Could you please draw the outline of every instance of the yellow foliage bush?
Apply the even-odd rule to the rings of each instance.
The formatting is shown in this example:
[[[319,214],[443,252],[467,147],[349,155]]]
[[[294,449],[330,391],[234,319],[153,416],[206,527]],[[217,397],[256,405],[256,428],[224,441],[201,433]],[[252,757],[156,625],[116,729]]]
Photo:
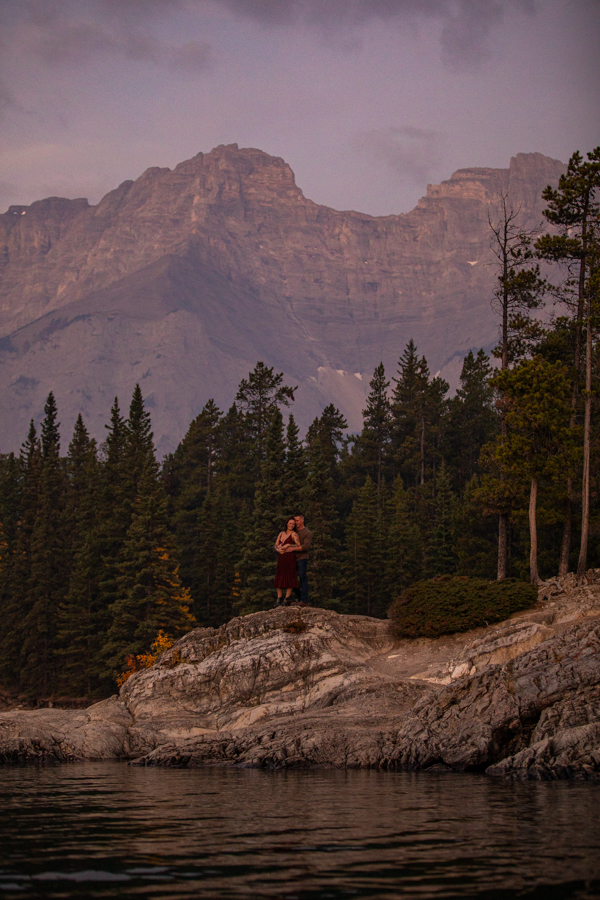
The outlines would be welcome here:
[[[153,666],[161,654],[172,646],[174,642],[173,638],[161,629],[151,647],[150,653],[135,656],[131,655],[126,658],[127,667],[121,674],[117,676],[117,683],[120,688],[130,677],[130,676],[143,669]]]

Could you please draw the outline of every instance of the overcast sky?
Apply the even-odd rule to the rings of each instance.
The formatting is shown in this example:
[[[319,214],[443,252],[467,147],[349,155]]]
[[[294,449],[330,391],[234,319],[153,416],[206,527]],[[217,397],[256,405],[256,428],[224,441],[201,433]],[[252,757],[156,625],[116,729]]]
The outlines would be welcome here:
[[[257,147],[289,162],[305,195],[321,204],[379,214],[403,212],[413,207],[428,183],[448,178],[454,169],[470,166],[505,167],[516,152],[538,151],[565,161],[574,150],[586,151],[600,144],[600,0],[0,0],[0,210],[47,196],[86,197],[93,202],[125,179],[136,178],[150,165],[170,166],[223,142]]]

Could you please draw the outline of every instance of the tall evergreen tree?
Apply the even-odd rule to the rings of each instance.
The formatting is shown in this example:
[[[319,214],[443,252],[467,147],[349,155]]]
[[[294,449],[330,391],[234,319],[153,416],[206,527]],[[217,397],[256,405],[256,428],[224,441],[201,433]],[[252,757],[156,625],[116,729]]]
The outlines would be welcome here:
[[[436,490],[434,504],[434,520],[430,543],[427,549],[425,564],[428,576],[433,577],[446,574],[453,574],[456,568],[455,538],[454,531],[456,508],[456,500],[452,490],[445,465],[443,462],[436,476]]]
[[[337,524],[337,514],[335,502],[335,490],[324,439],[318,434],[309,445],[307,454],[308,470],[303,492],[301,508],[313,537],[310,553],[310,598],[312,604],[323,606],[330,605],[337,587],[337,575],[340,563],[340,548],[335,536]]]
[[[502,193],[496,220],[488,219],[491,231],[491,248],[497,260],[497,284],[492,301],[492,308],[500,315],[500,341],[494,352],[501,362],[502,371],[507,370],[510,364],[526,355],[530,344],[541,337],[540,325],[529,314],[542,305],[546,284],[540,277],[539,266],[533,266],[532,244],[534,232],[526,230],[520,222],[520,208],[515,209],[509,205],[507,194]],[[498,555],[497,578],[501,581],[507,574],[509,507],[499,509],[498,526]],[[500,413],[501,441],[506,441],[507,429],[504,416]],[[501,482],[506,480],[506,474],[500,467],[499,476]]]
[[[38,698],[53,693],[56,687],[56,666],[55,659],[58,607],[66,591],[67,565],[63,514],[65,495],[64,473],[59,454],[60,439],[56,419],[56,405],[51,393],[45,405],[45,416],[42,426],[42,458],[37,506],[31,539],[29,578],[24,591],[25,607],[24,638],[22,648],[22,686],[30,698]]]
[[[231,593],[238,560],[241,552],[239,536],[241,532],[236,526],[234,513],[227,487],[217,482],[216,486],[205,498],[199,518],[193,568],[190,574],[191,593],[194,600],[193,608],[196,619],[203,625],[217,626],[223,623],[231,614]]]
[[[598,287],[600,280],[600,146],[587,154],[586,162],[577,151],[570,159],[566,173],[561,176],[557,190],[547,186],[542,195],[549,205],[543,212],[548,221],[557,228],[559,233],[543,235],[535,244],[540,258],[560,263],[566,267],[568,276],[563,287],[563,300],[572,308],[575,319],[575,341],[573,365],[571,427],[575,427],[578,395],[583,363],[585,359],[585,379],[582,492],[582,527],[577,572],[581,576],[585,573],[587,562],[590,511],[590,458],[591,436],[593,331],[598,311]],[[560,571],[565,572],[568,562],[571,539],[571,503],[569,501],[563,536]],[[571,499],[572,482],[566,488]],[[585,328],[585,348],[582,342]]]
[[[261,477],[256,488],[251,526],[244,536],[240,565],[242,588],[235,609],[238,614],[253,612],[273,604],[274,592],[273,586],[276,563],[275,541],[284,524],[284,516],[294,514],[283,506],[286,500],[283,490],[285,467],[285,449],[283,435],[283,419],[279,409],[275,408],[265,439],[264,450],[265,455],[261,467]]]
[[[355,613],[372,616],[383,615],[387,606],[384,590],[385,531],[382,513],[378,503],[376,487],[368,475],[364,485],[360,490],[346,524],[346,549],[344,570],[344,584],[345,592]]]
[[[44,408],[44,418],[41,425],[41,445],[43,458],[46,459],[53,446],[57,456],[60,454],[60,436],[59,431],[60,423],[56,422],[58,413],[55,399],[52,390],[48,395]]]
[[[130,503],[134,501],[137,496],[139,482],[148,467],[158,474],[158,464],[155,457],[150,413],[145,408],[144,402],[139,384],[136,384],[133,393],[128,418],[125,424],[125,438],[123,450],[123,463]]]
[[[570,380],[568,371],[561,363],[551,364],[539,356],[519,364],[512,369],[499,372],[494,378],[509,404],[506,418],[508,429],[508,438],[498,446],[497,453],[506,467],[511,469],[518,478],[529,481],[530,487],[529,514],[530,542],[530,577],[533,584],[539,583],[537,540],[537,499],[539,482],[543,479],[556,480],[575,464],[577,453],[574,430],[569,425],[570,406]]]
[[[180,560],[182,581],[189,587],[199,609],[202,604],[200,597],[204,582],[204,575],[200,575],[201,561],[204,557],[204,544],[208,538],[205,524],[201,522],[204,505],[212,490],[221,453],[220,428],[222,421],[222,413],[213,400],[209,400],[200,413],[192,422],[188,431],[174,452],[167,457],[163,465],[162,476],[169,495],[169,511],[173,525]]]
[[[420,577],[423,565],[423,545],[420,531],[415,519],[414,501],[404,488],[401,477],[397,476],[393,492],[385,506],[385,529],[386,535],[384,555],[384,584],[386,600],[390,601],[401,594],[403,590]]]
[[[139,481],[132,519],[119,560],[118,573],[118,598],[111,607],[112,622],[103,650],[108,672],[114,674],[123,668],[126,658],[148,652],[160,629],[175,639],[194,627],[196,621],[190,612],[191,599],[188,591],[181,585],[173,540],[169,530],[166,493],[157,479],[154,465],[149,461]]]
[[[490,380],[493,371],[487,356],[483,350],[479,350],[476,357],[471,350],[464,359],[460,380],[460,384],[455,396],[449,403],[449,416],[445,444],[449,461],[449,469],[456,490],[462,490],[475,474],[482,446],[493,437],[498,428],[498,417],[494,407],[494,393]]]
[[[301,501],[307,473],[306,456],[299,438],[299,430],[293,415],[290,415],[286,431],[285,450],[285,458],[283,478],[283,496],[286,507],[290,514],[301,511]]]
[[[106,632],[110,625],[110,608],[118,597],[117,575],[118,557],[131,521],[131,496],[130,473],[126,455],[127,430],[125,421],[120,410],[118,398],[115,398],[110,414],[110,423],[106,426],[107,436],[102,448],[103,456],[99,501],[97,542],[102,561],[102,567],[99,579],[99,607],[102,620],[101,630]]]
[[[475,475],[465,488],[461,503],[456,507],[454,546],[457,559],[457,575],[494,579],[497,575],[497,529],[494,517],[485,515],[483,506],[480,499],[481,486],[479,477]]]
[[[388,449],[391,431],[391,405],[387,394],[390,382],[386,380],[384,366],[382,361],[376,368],[370,384],[370,392],[367,398],[367,406],[363,411],[364,425],[360,440],[360,447],[364,456],[367,467],[375,482],[378,495],[380,491],[384,464]]]
[[[226,480],[232,501],[239,511],[244,503],[251,505],[254,495],[257,477],[256,473],[260,468],[260,461],[255,460],[255,449],[246,427],[244,416],[234,402],[221,421],[219,428],[219,436],[220,450],[217,473],[218,477]]]
[[[66,461],[67,480],[65,510],[65,537],[68,553],[69,577],[67,594],[60,604],[58,614],[57,655],[60,661],[58,683],[63,693],[91,696],[102,687],[99,677],[99,656],[106,633],[106,621],[100,610],[99,585],[102,574],[101,545],[98,534],[100,503],[100,474],[95,441],[91,439],[80,414],[76,422]]]
[[[266,437],[269,426],[275,412],[282,406],[289,406],[294,399],[295,388],[290,387],[283,384],[283,373],[275,374],[273,367],[269,368],[262,362],[258,362],[253,371],[249,374],[248,378],[241,381],[235,399],[238,409],[243,415],[246,430],[254,446],[255,454],[258,461],[264,460],[266,451]]]
[[[447,410],[445,396],[449,388],[448,383],[438,377],[431,379],[427,362],[424,357],[418,358],[416,346],[411,338],[399,362],[399,377],[393,379],[395,383],[392,405],[392,440],[396,464],[405,484],[423,485],[427,479],[434,477],[436,464],[441,460],[440,447],[440,438]]]
[[[30,537],[24,500],[25,485],[23,460],[12,453],[0,456],[0,612],[2,623],[0,634],[0,684],[12,690],[18,690],[20,682],[20,663],[23,621],[23,603],[22,588],[28,573]],[[36,444],[35,429],[32,438]]]

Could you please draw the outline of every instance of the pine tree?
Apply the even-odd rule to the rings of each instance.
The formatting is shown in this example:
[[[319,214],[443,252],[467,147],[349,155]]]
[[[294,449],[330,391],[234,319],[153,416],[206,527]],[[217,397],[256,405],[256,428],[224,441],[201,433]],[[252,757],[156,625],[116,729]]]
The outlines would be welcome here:
[[[163,467],[163,476],[169,495],[177,499],[177,506],[182,509],[199,509],[207,493],[209,493],[217,470],[221,450],[219,432],[223,414],[211,398],[190,425],[186,434],[174,452],[166,458]]]
[[[339,581],[340,557],[339,541],[335,538],[337,524],[337,513],[335,503],[335,490],[327,453],[322,436],[318,436],[308,445],[308,470],[302,497],[301,508],[305,517],[305,523],[313,535],[310,553],[310,605],[330,606]]]
[[[301,510],[302,496],[306,478],[306,455],[302,447],[299,437],[299,430],[293,415],[290,415],[286,431],[285,452],[285,459],[282,490],[285,504],[290,514]]]
[[[191,578],[195,617],[202,625],[217,626],[227,621],[231,614],[231,592],[237,561],[240,555],[239,531],[235,527],[235,518],[227,486],[217,483],[216,487],[206,497],[199,516],[196,550]]]
[[[139,494],[141,480],[150,472],[155,482],[159,475],[159,468],[155,457],[150,414],[145,408],[140,386],[136,384],[132,396],[128,419],[124,421],[120,413],[118,399],[113,405],[106,443],[106,459],[103,468],[103,488],[101,525],[99,537],[103,562],[103,572],[100,582],[100,608],[104,613],[107,631],[110,626],[112,611],[121,596],[120,581],[121,554],[125,546]]]
[[[455,534],[454,545],[457,558],[457,574],[465,576],[495,579],[497,574],[497,530],[495,517],[485,515],[483,507],[479,499],[480,491],[480,480],[476,474],[465,488],[461,503],[457,505],[455,521]]]
[[[253,444],[255,457],[259,462],[265,458],[267,432],[274,413],[282,406],[289,406],[294,399],[295,388],[283,385],[283,373],[274,374],[274,369],[268,367],[262,362],[258,362],[248,378],[241,381],[235,399],[238,410],[242,413],[246,431]]]
[[[126,451],[127,433],[125,420],[121,414],[118,399],[115,398],[110,414],[110,423],[106,427],[108,434],[102,448],[104,460],[101,469],[97,542],[102,561],[102,569],[99,581],[99,612],[102,622],[99,626],[101,631],[106,632],[110,625],[110,608],[118,597],[117,570],[119,555],[131,522],[131,507],[132,503],[129,466],[127,462]]]
[[[156,476],[155,467],[150,460],[140,480],[131,523],[118,563],[118,598],[111,607],[112,620],[103,654],[109,672],[114,673],[123,668],[127,656],[135,656],[149,650],[160,629],[175,639],[195,627],[195,621],[189,610],[191,599],[188,591],[182,585],[179,577],[174,545],[168,524],[166,495]]]
[[[385,506],[386,536],[384,555],[384,593],[388,602],[401,594],[403,590],[420,577],[423,565],[423,549],[420,531],[415,519],[414,503],[405,488],[399,475],[395,482],[393,492]]]
[[[198,582],[198,557],[204,557],[204,544],[207,539],[205,529],[201,524],[203,506],[211,493],[220,456],[220,427],[222,420],[222,413],[213,400],[209,400],[191,424],[185,436],[174,452],[167,457],[163,466],[162,477],[169,496],[169,513],[173,526],[181,567],[182,581],[189,587],[197,605],[197,615],[202,604],[201,598],[203,575]]]
[[[439,441],[447,409],[445,396],[449,389],[448,383],[438,377],[431,379],[428,365],[425,357],[418,358],[416,346],[411,338],[399,362],[399,377],[393,379],[395,383],[392,405],[392,440],[394,455],[400,474],[407,485],[423,485],[428,478],[433,478],[437,462],[441,459]]]
[[[98,533],[98,518],[100,502],[100,473],[94,440],[90,438],[80,414],[75,426],[66,461],[67,483],[65,510],[65,533],[69,556],[70,574],[67,593],[59,608],[58,618],[57,655],[60,661],[59,672],[59,684],[62,691],[71,695],[91,695],[99,690],[99,656],[106,633],[106,622],[101,613],[99,584],[102,576],[101,546]]]
[[[22,587],[28,571],[28,555],[29,541],[25,539],[23,532],[26,524],[22,518],[25,512],[23,499],[24,489],[23,461],[12,453],[0,456],[0,611],[2,626],[0,633],[0,684],[12,690],[19,689],[21,647],[23,622]]]
[[[384,465],[387,454],[391,431],[391,405],[387,395],[390,382],[386,380],[384,366],[381,362],[375,370],[374,375],[370,383],[370,392],[367,399],[367,406],[363,411],[364,425],[360,440],[360,448],[365,459],[365,463],[376,484],[378,495],[380,491]]]
[[[332,478],[339,458],[341,444],[343,440],[345,431],[348,427],[348,423],[343,415],[333,404],[329,404],[323,411],[320,417],[315,418],[307,431],[306,440],[308,445],[318,438],[322,445],[323,450],[331,469]]]
[[[526,230],[519,222],[520,210],[509,207],[507,195],[502,192],[496,219],[488,218],[491,231],[491,248],[497,260],[498,267],[497,283],[491,305],[500,318],[500,341],[493,353],[501,362],[501,370],[506,370],[513,363],[527,355],[532,344],[542,337],[543,331],[538,322],[530,318],[531,311],[541,307],[546,286],[544,280],[540,278],[539,266],[532,266],[533,253],[531,248],[534,232]],[[498,513],[498,544],[497,579],[502,580],[507,574],[508,533],[510,507],[500,506]],[[507,427],[500,407],[501,442],[507,438]],[[500,467],[499,476],[500,482],[506,481],[507,474]]]
[[[549,204],[543,215],[559,230],[559,234],[545,235],[538,239],[535,246],[540,258],[562,264],[567,270],[568,276],[564,285],[563,301],[573,310],[575,322],[575,341],[572,378],[571,427],[575,427],[582,363],[585,359],[585,378],[582,495],[582,527],[577,572],[580,577],[584,575],[587,565],[590,507],[590,456],[591,440],[593,332],[599,304],[598,299],[600,280],[600,230],[598,226],[600,214],[600,146],[587,154],[586,162],[577,151],[569,161],[567,172],[561,176],[557,190],[548,186],[541,195]],[[572,519],[572,480],[567,483],[568,504],[562,543],[560,573],[566,572],[570,552]],[[582,343],[585,328],[585,349]]]
[[[261,468],[261,478],[256,488],[251,530],[244,537],[240,568],[242,587],[235,611],[239,614],[245,614],[272,605],[274,594],[273,584],[276,565],[276,553],[274,547],[278,533],[283,530],[285,516],[294,514],[284,509],[283,479],[285,470],[285,450],[283,436],[283,422],[280,410],[275,408],[265,439],[265,456]]]
[[[539,482],[543,480],[556,480],[573,468],[577,460],[576,432],[570,426],[570,377],[567,369],[560,363],[551,364],[539,356],[520,363],[512,369],[499,372],[494,379],[508,405],[506,414],[507,438],[497,446],[496,454],[505,468],[511,471],[517,479],[530,481],[529,515],[530,543],[530,579],[533,584],[539,583],[537,543],[537,498]]]
[[[386,607],[384,582],[385,532],[383,517],[379,508],[376,489],[371,479],[368,475],[364,485],[360,490],[346,524],[346,549],[344,570],[344,588],[355,613],[370,616],[384,615]]]
[[[260,468],[260,462],[255,456],[255,450],[250,436],[246,428],[245,420],[234,402],[221,421],[219,428],[219,443],[220,449],[217,472],[217,476],[226,480],[233,504],[239,508],[245,502],[251,505],[254,495],[257,478]]]
[[[216,550],[213,583],[213,609],[214,613],[213,624],[220,625],[230,620],[233,614],[233,590],[237,573],[239,568],[238,562],[240,557],[239,536],[240,532],[227,486],[219,486],[215,494],[215,506],[220,535]],[[248,521],[248,518],[240,520]]]
[[[42,461],[40,474],[38,499],[31,539],[29,578],[24,593],[26,610],[22,651],[22,686],[30,698],[49,696],[56,688],[56,668],[55,659],[58,607],[66,591],[67,566],[63,514],[65,495],[64,473],[59,454],[60,439],[56,419],[56,407],[52,393],[45,404],[45,418],[42,424]]]
[[[139,384],[136,384],[133,393],[128,418],[125,424],[125,438],[123,452],[123,463],[130,503],[133,503],[138,493],[138,484],[148,466],[156,473],[158,472],[158,465],[155,458],[150,413],[145,409],[144,402]]]
[[[456,568],[455,538],[454,531],[456,508],[456,499],[452,491],[445,464],[443,462],[436,477],[436,490],[434,504],[434,522],[430,542],[427,550],[425,563],[428,577],[434,577],[440,575],[453,574]]]
[[[60,424],[56,421],[58,413],[54,396],[52,390],[48,395],[44,408],[45,415],[41,427],[41,441],[42,455],[45,460],[52,448],[56,451],[57,458],[60,454],[60,439],[59,430]]]
[[[455,396],[449,403],[449,418],[445,442],[449,461],[448,466],[455,489],[462,490],[475,474],[482,446],[493,437],[499,426],[498,417],[494,407],[494,392],[490,382],[492,371],[489,359],[483,350],[479,350],[476,357],[471,350],[464,359],[460,380],[460,385]]]

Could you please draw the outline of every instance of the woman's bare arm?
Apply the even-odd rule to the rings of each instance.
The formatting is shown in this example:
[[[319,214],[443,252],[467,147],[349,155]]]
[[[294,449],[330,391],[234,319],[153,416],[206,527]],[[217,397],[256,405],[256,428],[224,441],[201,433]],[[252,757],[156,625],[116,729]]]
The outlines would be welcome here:
[[[294,532],[292,532],[292,536],[294,543],[293,545],[288,545],[283,548],[283,552],[296,552],[298,548],[301,548],[301,544],[298,535]]]

